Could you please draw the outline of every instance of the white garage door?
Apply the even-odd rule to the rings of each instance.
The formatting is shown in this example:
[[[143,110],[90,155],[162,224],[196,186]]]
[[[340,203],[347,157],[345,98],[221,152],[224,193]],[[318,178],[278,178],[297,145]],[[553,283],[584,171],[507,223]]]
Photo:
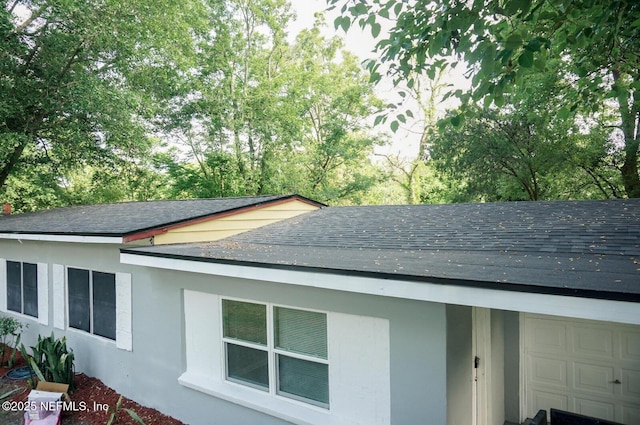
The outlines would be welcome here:
[[[640,326],[614,324],[606,322],[567,319],[558,317],[524,314],[524,390],[525,412],[530,418],[540,409],[556,408],[615,421],[630,425],[640,424]]]

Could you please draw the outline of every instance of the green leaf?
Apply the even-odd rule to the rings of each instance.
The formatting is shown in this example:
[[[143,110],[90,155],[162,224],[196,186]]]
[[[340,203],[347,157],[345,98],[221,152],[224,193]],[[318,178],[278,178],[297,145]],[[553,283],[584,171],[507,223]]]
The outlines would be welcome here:
[[[381,31],[381,25],[377,23],[373,23],[372,25],[371,23],[371,33],[373,38],[377,38]]]
[[[345,16],[338,16],[334,21],[334,26],[336,30],[340,27],[342,28],[345,33],[349,30],[351,24],[351,20],[349,17]]]
[[[462,121],[462,116],[459,114],[450,118],[450,120],[451,124],[455,127],[459,127],[461,125]]]
[[[495,66],[496,61],[495,56],[496,51],[494,45],[490,45],[485,48],[483,54],[481,64],[480,72],[485,76],[489,76],[494,72]]]
[[[395,120],[390,123],[390,127],[393,133],[396,133],[399,128],[399,124],[397,120]]]
[[[537,71],[544,71],[546,68],[546,60],[544,57],[538,56],[534,61],[534,65]]]
[[[542,46],[542,41],[538,38],[536,38],[530,41],[529,41],[525,47],[527,51],[535,52],[539,52],[540,51]]]
[[[404,114],[398,114],[397,117],[398,120],[404,124],[405,122],[406,124],[406,118]]]
[[[132,410],[127,408],[124,409],[124,411],[128,413],[131,418],[136,422],[141,425],[145,425],[144,421],[140,418],[138,414]]]
[[[531,68],[533,65],[534,60],[533,56],[533,52],[525,49],[518,59],[518,64],[524,68]]]
[[[504,9],[508,16],[512,16],[516,14],[520,9],[525,13],[530,9],[531,5],[531,0],[509,0],[505,5]]]
[[[508,37],[505,43],[505,45],[506,49],[513,50],[518,48],[522,45],[523,41],[523,40],[522,36],[518,33],[514,33]]]
[[[368,13],[369,8],[363,3],[358,3],[352,8],[352,14],[356,15],[360,15]]]
[[[412,111],[407,109],[406,112],[405,112],[408,117],[413,118],[414,118],[414,115]]]
[[[396,16],[399,16],[401,12],[403,7],[403,3],[402,2],[398,2],[394,7],[394,12]]]
[[[570,115],[570,111],[566,106],[565,108],[564,106],[559,109],[557,114],[558,118],[562,120],[566,120],[569,116]]]
[[[33,358],[29,356],[29,365],[40,381],[46,381],[46,380],[40,369]]]

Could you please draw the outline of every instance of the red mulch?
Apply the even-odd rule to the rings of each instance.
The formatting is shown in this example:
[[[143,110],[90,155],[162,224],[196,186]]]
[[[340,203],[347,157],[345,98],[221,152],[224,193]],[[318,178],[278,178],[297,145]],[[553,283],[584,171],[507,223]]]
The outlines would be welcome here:
[[[84,374],[77,374],[75,378],[76,390],[69,396],[75,408],[70,411],[63,412],[61,425],[105,425],[109,418],[120,396],[117,392],[103,384],[100,380],[88,376]],[[161,413],[156,410],[141,405],[123,397],[116,424],[121,425],[135,425],[139,424],[123,409],[129,409],[133,411],[143,420],[146,425],[184,425],[182,422]],[[24,390],[12,396],[9,400],[26,402],[29,392],[26,381],[10,383],[14,386],[23,386]],[[23,366],[25,363],[19,354],[15,367]],[[0,367],[0,376],[4,376],[8,369]]]

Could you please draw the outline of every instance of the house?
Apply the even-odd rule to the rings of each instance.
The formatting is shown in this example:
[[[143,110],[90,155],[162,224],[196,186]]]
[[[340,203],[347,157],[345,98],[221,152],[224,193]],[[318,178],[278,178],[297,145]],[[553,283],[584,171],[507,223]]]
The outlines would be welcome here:
[[[119,249],[128,246],[152,246],[166,243],[208,241],[222,238],[322,207],[320,203],[295,195],[213,199],[134,202],[67,207],[32,213],[9,215],[10,207],[0,219],[0,311],[17,317],[29,325],[29,330],[22,336],[27,346],[34,343],[38,334],[48,335],[53,331],[58,336],[66,335],[70,347],[76,351],[76,369],[100,378],[114,388],[130,389],[133,371],[146,370],[147,358],[133,354],[136,338],[142,343],[144,336],[134,337],[133,333],[144,316],[138,315],[142,304],[152,302],[153,292],[137,284],[134,269],[119,262]]]
[[[56,302],[59,292],[75,293],[76,277],[68,272],[89,242],[72,242],[78,247],[62,249],[62,242],[28,241],[32,249],[10,252],[17,240],[0,241],[0,256],[13,261],[46,262],[50,267],[51,314],[68,336],[82,368],[126,395],[191,424],[301,423],[316,424],[498,424],[521,421],[542,409],[558,408],[629,424],[640,424],[640,200],[309,208],[306,213],[218,240],[136,246],[121,245],[119,261],[111,260],[111,270],[127,273],[131,296],[130,350],[112,348],[114,342],[71,327],[73,294]],[[85,267],[101,272],[100,257],[86,252]],[[45,333],[51,328],[38,322],[28,332]],[[0,237],[14,235],[0,218]],[[67,263],[66,274],[56,267]],[[100,274],[93,282],[102,285]]]

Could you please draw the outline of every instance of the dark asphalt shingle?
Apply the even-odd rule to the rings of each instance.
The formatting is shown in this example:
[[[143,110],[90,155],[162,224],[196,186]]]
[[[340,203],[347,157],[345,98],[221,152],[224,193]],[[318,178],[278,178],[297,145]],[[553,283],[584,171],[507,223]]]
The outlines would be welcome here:
[[[398,206],[331,207],[319,210],[213,243],[164,246],[126,250],[140,254],[185,258],[199,261],[221,262],[281,268],[304,269],[330,273],[344,273],[435,282],[487,286],[505,289],[600,296],[640,301],[640,200],[530,202]]]
[[[0,216],[0,233],[39,234],[105,236],[121,236],[235,210],[241,208],[255,206],[274,201],[290,198],[292,195],[205,199],[149,201],[73,206],[29,213]]]

